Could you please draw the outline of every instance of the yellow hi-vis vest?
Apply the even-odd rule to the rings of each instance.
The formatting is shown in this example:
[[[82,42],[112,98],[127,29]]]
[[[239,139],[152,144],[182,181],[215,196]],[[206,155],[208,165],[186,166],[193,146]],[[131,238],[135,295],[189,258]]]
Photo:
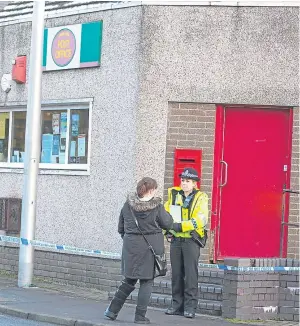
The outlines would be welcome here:
[[[197,189],[195,189],[196,191],[193,198],[189,208],[181,208],[181,214],[182,222],[192,220],[190,219],[195,219],[198,227],[194,230],[202,237],[204,236],[204,229],[207,223],[208,219],[208,196],[204,193]],[[181,187],[173,187],[168,189],[168,200],[164,206],[166,210],[170,213],[170,205],[176,205],[183,206],[183,197],[180,193]],[[190,231],[194,229],[189,228],[189,231],[183,232],[176,232],[172,230],[170,232],[176,237],[191,238]],[[182,227],[183,231],[186,228]],[[189,224],[192,225],[192,223]]]

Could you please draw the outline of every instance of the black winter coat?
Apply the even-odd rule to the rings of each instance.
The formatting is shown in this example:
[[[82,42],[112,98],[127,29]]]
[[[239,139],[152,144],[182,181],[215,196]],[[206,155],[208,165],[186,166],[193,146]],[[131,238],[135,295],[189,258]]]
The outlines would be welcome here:
[[[121,211],[119,220],[118,231],[123,238],[122,259],[122,273],[124,277],[134,279],[143,279],[145,280],[154,278],[154,258],[145,240],[139,231],[134,220],[130,207],[134,213],[137,219],[140,228],[144,233],[147,239],[154,249],[155,253],[160,255],[164,253],[164,239],[162,229],[168,230],[172,228],[173,222],[172,216],[164,209],[160,198],[153,198],[149,201],[142,201],[134,194],[130,194]]]

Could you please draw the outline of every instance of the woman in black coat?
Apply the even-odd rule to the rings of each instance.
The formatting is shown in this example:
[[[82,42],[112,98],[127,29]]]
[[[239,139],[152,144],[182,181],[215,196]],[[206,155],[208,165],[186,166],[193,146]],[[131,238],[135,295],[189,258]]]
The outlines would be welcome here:
[[[135,288],[135,285],[139,279],[140,284],[134,322],[138,324],[150,324],[149,319],[145,317],[152,290],[154,275],[154,257],[147,244],[137,227],[135,221],[134,214],[138,222],[140,228],[153,248],[156,254],[160,255],[164,253],[164,237],[161,229],[170,230],[173,226],[173,220],[170,214],[165,211],[160,198],[154,196],[158,185],[154,179],[146,177],[141,180],[137,185],[136,194],[130,194],[121,211],[118,228],[119,233],[123,239],[122,260],[122,273],[125,278],[122,282],[109,306],[105,312],[105,316],[113,320],[115,320],[126,299]]]

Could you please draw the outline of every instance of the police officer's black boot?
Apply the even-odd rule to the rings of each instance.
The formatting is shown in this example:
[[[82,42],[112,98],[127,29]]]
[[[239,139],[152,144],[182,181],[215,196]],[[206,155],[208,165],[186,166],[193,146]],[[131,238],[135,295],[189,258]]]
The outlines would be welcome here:
[[[104,314],[104,315],[112,320],[116,319],[118,314],[125,302],[127,298],[135,288],[134,286],[122,281],[122,283],[115,294],[109,306],[106,310]]]

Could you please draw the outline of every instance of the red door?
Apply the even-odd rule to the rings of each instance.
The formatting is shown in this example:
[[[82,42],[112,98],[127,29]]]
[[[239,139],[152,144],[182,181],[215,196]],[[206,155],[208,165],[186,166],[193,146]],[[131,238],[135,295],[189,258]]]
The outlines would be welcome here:
[[[243,107],[219,107],[219,128],[216,132],[214,193],[213,210],[215,215],[215,260],[221,260],[225,257],[279,257],[280,251],[283,188],[289,187],[291,138],[291,129],[292,111],[288,109],[255,108]]]

